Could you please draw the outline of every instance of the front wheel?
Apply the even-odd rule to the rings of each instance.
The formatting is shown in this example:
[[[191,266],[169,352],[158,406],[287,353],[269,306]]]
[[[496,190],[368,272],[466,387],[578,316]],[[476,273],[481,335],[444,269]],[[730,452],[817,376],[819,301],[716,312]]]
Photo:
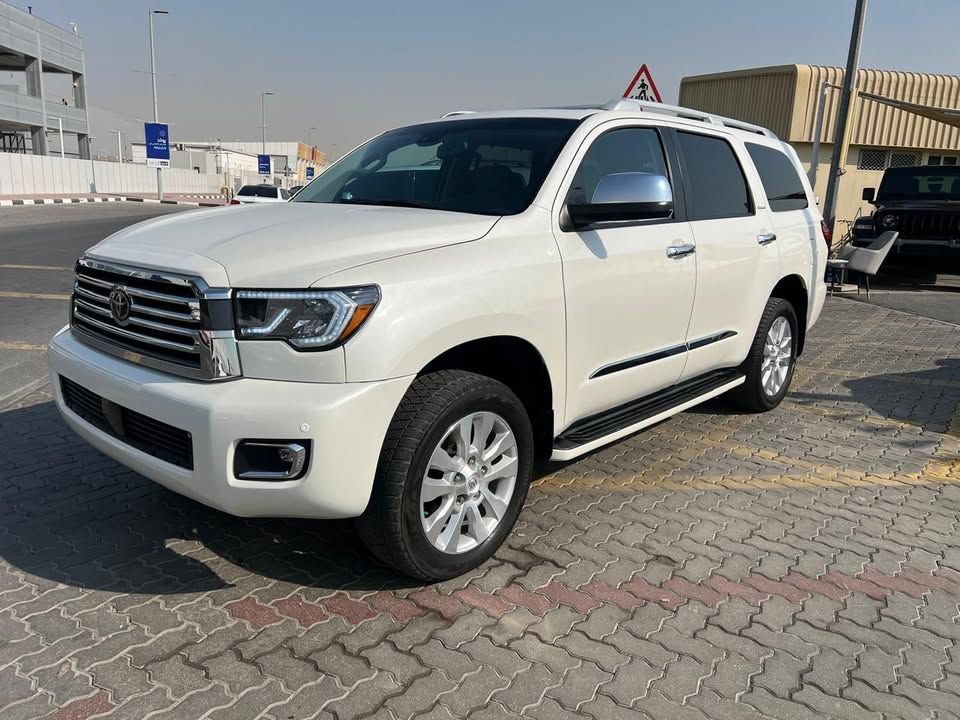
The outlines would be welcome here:
[[[439,371],[416,378],[399,405],[386,435],[368,508],[356,523],[361,536],[372,553],[399,571],[423,580],[446,580],[479,565],[493,554],[513,527],[525,499],[533,467],[533,435],[525,407],[508,387],[490,378],[462,371]]]
[[[783,298],[771,297],[767,302],[749,354],[741,367],[746,375],[746,381],[732,392],[732,399],[743,409],[754,412],[764,412],[777,407],[786,395],[794,372],[798,337],[798,322],[793,306]]]

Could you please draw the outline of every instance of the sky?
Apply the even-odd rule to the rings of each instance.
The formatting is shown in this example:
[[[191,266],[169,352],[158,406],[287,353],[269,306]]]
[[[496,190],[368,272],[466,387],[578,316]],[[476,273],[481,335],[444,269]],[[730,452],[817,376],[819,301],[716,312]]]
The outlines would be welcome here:
[[[741,68],[796,63],[845,65],[855,0],[472,0],[148,0],[34,0],[32,13],[64,28],[75,21],[85,42],[88,91],[95,150],[115,153],[116,141],[106,128],[120,128],[128,137],[143,140],[142,121],[152,119],[147,15],[150,7],[171,12],[155,19],[158,95],[161,120],[171,123],[171,140],[259,140],[261,90],[274,91],[266,100],[267,139],[308,141],[336,157],[382,129],[438,117],[451,109],[491,109],[596,102],[619,96],[641,63],[647,63],[666,102],[676,102],[681,77]],[[948,40],[951,29],[960,26],[960,0],[870,0],[860,66],[960,75],[960,57]],[[14,0],[13,4],[26,10],[27,2]]]

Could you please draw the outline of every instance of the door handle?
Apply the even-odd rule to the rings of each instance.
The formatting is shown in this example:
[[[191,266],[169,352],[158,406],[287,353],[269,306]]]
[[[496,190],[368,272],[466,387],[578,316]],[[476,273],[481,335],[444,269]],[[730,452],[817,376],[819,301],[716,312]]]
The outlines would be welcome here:
[[[666,255],[670,258],[679,258],[696,253],[696,246],[692,244],[681,244],[679,245],[671,245],[666,248]]]
[[[757,236],[757,240],[760,245],[766,245],[773,242],[777,240],[777,235],[774,233],[762,233]]]

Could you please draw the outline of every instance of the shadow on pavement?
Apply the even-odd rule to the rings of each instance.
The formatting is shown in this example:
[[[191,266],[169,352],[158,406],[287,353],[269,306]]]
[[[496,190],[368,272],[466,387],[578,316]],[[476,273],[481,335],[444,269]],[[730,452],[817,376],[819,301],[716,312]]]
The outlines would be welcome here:
[[[847,380],[841,384],[850,391],[850,395],[801,392],[791,392],[788,397],[794,401],[806,404],[848,402],[854,402],[869,408],[873,414],[892,420],[909,424],[939,433],[956,433],[957,429],[950,424],[960,402],[960,358],[942,358],[935,360],[936,368],[903,373],[885,374]]]
[[[296,584],[334,589],[373,590],[418,586],[416,582],[388,571],[366,553],[350,521],[325,521],[236,518],[173,493],[123,467],[85,443],[64,425],[52,401],[0,414],[0,546],[0,558],[34,578],[102,591],[160,594],[199,593],[231,586],[229,579],[253,573]]]
[[[59,583],[102,591],[159,594],[201,593],[231,586],[231,580],[253,573],[298,585],[330,589],[373,590],[415,587],[420,584],[384,569],[366,553],[350,522],[236,518],[174,494],[109,459],[68,431],[51,401],[0,414],[0,550],[0,557],[37,584]],[[812,405],[859,404],[884,417],[941,432],[951,431],[951,419],[960,401],[960,358],[937,359],[937,368],[915,372],[872,376],[843,382],[850,395],[794,392],[788,397],[795,402]],[[729,412],[729,405],[720,398],[701,407],[698,412]]]

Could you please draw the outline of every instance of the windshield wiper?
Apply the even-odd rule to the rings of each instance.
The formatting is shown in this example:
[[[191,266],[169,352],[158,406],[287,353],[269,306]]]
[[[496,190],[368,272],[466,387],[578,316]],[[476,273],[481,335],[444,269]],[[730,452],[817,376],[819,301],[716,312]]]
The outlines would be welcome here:
[[[343,204],[371,205],[413,208],[424,209],[437,209],[435,206],[424,203],[420,203],[412,201],[395,200],[360,199],[354,198],[349,199],[341,199],[336,202]]]

